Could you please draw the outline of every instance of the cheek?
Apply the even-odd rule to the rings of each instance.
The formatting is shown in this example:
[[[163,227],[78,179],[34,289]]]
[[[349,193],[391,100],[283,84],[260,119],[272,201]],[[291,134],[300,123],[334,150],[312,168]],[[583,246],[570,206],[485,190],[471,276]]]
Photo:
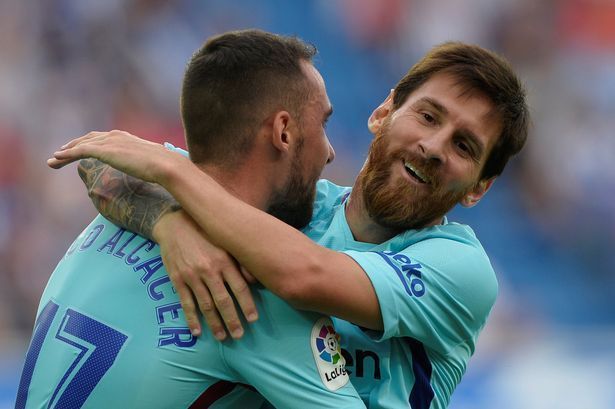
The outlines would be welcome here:
[[[455,166],[450,172],[445,185],[449,191],[458,192],[464,191],[471,187],[475,185],[477,178],[477,173],[475,167],[463,166]]]
[[[326,164],[328,157],[328,144],[319,142],[309,148],[309,151],[307,150],[302,158],[303,164],[302,166],[306,173],[306,176],[310,178],[318,177],[322,172]]]
[[[416,141],[421,135],[422,130],[419,126],[418,120],[410,115],[405,115],[390,123],[384,126],[383,125],[382,133],[389,140],[391,145],[395,145],[401,147],[406,147]]]

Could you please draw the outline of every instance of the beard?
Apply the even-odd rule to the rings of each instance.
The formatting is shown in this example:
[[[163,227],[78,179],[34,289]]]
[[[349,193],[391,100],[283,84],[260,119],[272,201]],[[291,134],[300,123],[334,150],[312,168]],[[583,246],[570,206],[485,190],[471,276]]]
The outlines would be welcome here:
[[[389,153],[388,131],[391,120],[387,118],[370,147],[367,161],[358,178],[359,186],[361,186],[364,204],[370,218],[379,225],[398,232],[425,227],[443,216],[449,211],[470,191],[472,187],[454,192],[448,191],[443,188],[436,164],[420,155],[401,149]],[[408,160],[431,182],[422,188],[411,183],[402,177],[394,178],[392,174],[393,165],[397,162],[402,162]]]
[[[267,210],[268,213],[297,229],[301,229],[307,225],[312,217],[316,186],[318,176],[312,177],[306,182],[302,174],[302,162],[299,157],[304,143],[299,143],[294,156],[288,181],[283,189],[275,193]]]

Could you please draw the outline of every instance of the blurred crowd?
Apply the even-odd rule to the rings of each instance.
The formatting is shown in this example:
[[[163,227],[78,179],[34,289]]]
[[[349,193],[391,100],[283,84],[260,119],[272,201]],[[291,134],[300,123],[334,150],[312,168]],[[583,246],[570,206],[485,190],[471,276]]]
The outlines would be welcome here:
[[[122,129],[155,141],[166,141],[185,146],[177,107],[184,64],[208,36],[228,30],[255,27],[284,34],[295,34],[319,47],[318,63],[335,110],[327,131],[338,155],[324,175],[341,184],[351,184],[365,157],[370,138],[365,120],[410,66],[433,45],[450,39],[479,44],[505,55],[527,84],[534,123],[527,146],[477,209],[454,212],[453,218],[473,225],[498,270],[502,295],[484,337],[482,355],[468,377],[479,385],[483,376],[494,373],[488,358],[529,349],[540,356],[540,345],[552,345],[546,327],[575,339],[588,339],[611,360],[600,377],[615,380],[615,348],[603,343],[606,338],[615,341],[615,251],[615,103],[615,2],[607,0],[296,0],[205,0],[3,0],[0,4],[0,292],[0,404],[2,408],[3,378],[14,389],[44,284],[64,251],[95,213],[73,166],[57,172],[46,168],[45,159],[64,142],[92,130]],[[603,396],[606,406],[585,406],[583,400],[569,400],[571,407],[615,407],[615,392]],[[466,388],[457,403],[484,401]],[[10,366],[8,357],[17,350],[19,355]],[[534,407],[526,401],[521,407]]]

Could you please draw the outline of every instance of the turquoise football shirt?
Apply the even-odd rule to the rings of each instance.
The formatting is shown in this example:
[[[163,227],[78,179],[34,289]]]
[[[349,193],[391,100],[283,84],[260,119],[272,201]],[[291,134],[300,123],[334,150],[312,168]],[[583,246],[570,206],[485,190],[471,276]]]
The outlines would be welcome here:
[[[278,408],[320,408],[324,407],[361,408],[365,406],[348,380],[337,334],[330,319],[320,314],[295,310],[284,301],[261,286],[253,286],[253,295],[261,318],[250,326],[244,322],[245,334],[241,340],[218,342],[207,330],[199,339],[192,336],[185,321],[179,301],[162,262],[158,245],[147,239],[125,230],[98,216],[73,243],[52,274],[42,296],[32,337],[19,387],[16,408],[46,407],[55,408],[185,408],[193,407],[240,408],[260,407],[262,398],[239,384],[250,385]]]
[[[244,323],[245,333],[241,340],[219,342],[207,331],[198,339],[192,336],[185,321],[180,303],[162,262],[159,246],[151,241],[119,227],[99,215],[77,238],[53,272],[42,296],[16,399],[16,408],[46,407],[51,408],[236,408],[247,409],[260,407],[264,398],[246,386],[250,385],[277,408],[366,408],[345,372],[339,337],[330,318],[317,313],[298,311],[261,286],[253,286],[252,292],[260,317],[256,323]]]
[[[361,407],[356,392],[347,381],[347,372],[365,403],[371,408],[444,408],[462,375],[497,294],[497,283],[487,256],[469,227],[445,221],[442,225],[402,234],[380,245],[355,242],[345,219],[344,204],[350,190],[323,180],[318,182],[314,216],[303,232],[322,245],[348,254],[362,266],[375,288],[383,316],[384,332],[367,331],[343,320],[333,319],[337,333],[328,319],[317,314],[300,313],[263,288],[253,289],[261,319],[248,327],[243,340],[218,343],[207,333],[197,340],[190,335],[179,304],[154,243],[115,226],[100,216],[79,236],[53,274],[44,293],[20,385],[17,408],[45,402],[55,406],[80,407],[85,401],[89,407],[180,407],[215,402],[212,407],[248,408],[247,404],[261,405],[257,395],[235,383],[251,384],[277,407],[312,407]]]
[[[345,202],[351,190],[321,179],[317,186],[317,196],[312,222],[302,231],[312,239],[325,247],[343,252],[354,259],[363,269],[370,279],[378,297],[384,324],[383,332],[366,330],[340,319],[334,319],[336,329],[341,335],[342,353],[346,359],[346,369],[354,386],[370,408],[395,408],[410,407],[414,409],[445,408],[453,391],[459,382],[474,351],[477,337],[484,325],[497,296],[497,283],[493,269],[487,256],[472,230],[467,226],[444,220],[443,224],[419,230],[410,230],[378,245],[355,241],[345,218]],[[336,285],[333,277],[331,285]]]

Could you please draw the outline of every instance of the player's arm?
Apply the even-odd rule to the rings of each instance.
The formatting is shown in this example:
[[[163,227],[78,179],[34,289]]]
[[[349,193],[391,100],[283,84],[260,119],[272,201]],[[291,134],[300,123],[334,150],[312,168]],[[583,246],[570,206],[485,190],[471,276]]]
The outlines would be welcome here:
[[[110,133],[92,133],[69,143],[65,149],[54,154],[55,158],[50,160],[50,166],[58,167],[80,158],[92,156],[137,177],[160,184],[169,191],[215,243],[228,251],[261,282],[268,288],[297,307],[337,316],[368,328],[381,330],[383,326],[378,300],[369,279],[361,267],[350,257],[317,245],[297,230],[269,215],[240,201],[227,192],[209,176],[202,172],[189,160],[160,146],[123,132],[114,131]]]
[[[242,276],[235,260],[225,251],[211,244],[202,231],[164,188],[157,184],[145,182],[117,170],[96,159],[86,158],[79,162],[78,171],[97,210],[108,219],[121,226],[153,240],[160,244],[162,258],[170,278],[180,298],[187,322],[194,334],[199,334],[201,330],[198,315],[197,304],[210,328],[218,339],[225,339],[225,325],[235,339],[242,335],[243,329],[232,298],[225,284],[229,286],[248,321],[255,321],[258,316],[248,285]]]
[[[368,277],[360,266],[349,256],[317,245],[302,233],[268,214],[238,200],[228,193],[209,176],[200,171],[188,160],[176,166],[168,166],[160,178],[160,183],[168,189],[186,210],[217,244],[226,249],[264,285],[296,307],[336,316],[370,329],[382,329],[382,321],[377,297]]]
[[[180,209],[179,205],[172,195],[157,184],[145,182],[112,168],[106,164],[94,158],[87,158],[80,161],[78,165],[78,173],[87,188],[88,195],[99,212],[108,219],[121,226],[142,236],[153,240],[153,228],[156,223],[163,215]]]

